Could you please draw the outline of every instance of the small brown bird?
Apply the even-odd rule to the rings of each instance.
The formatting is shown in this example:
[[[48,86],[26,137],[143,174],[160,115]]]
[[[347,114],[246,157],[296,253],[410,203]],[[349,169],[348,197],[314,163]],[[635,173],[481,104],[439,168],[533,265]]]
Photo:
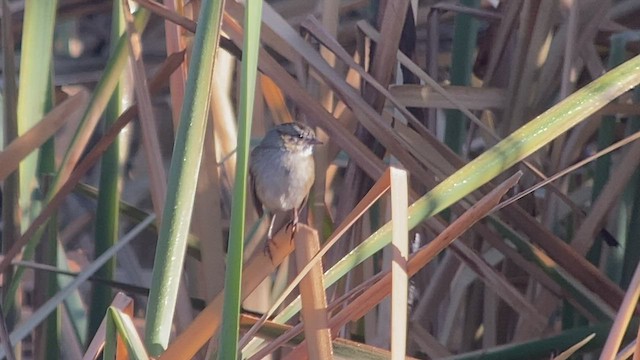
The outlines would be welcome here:
[[[313,147],[322,143],[316,138],[313,129],[299,122],[293,122],[279,125],[268,131],[259,145],[252,150],[250,157],[250,167],[251,183],[254,203],[259,216],[263,216],[263,207],[272,214],[271,220],[267,235],[267,241],[264,252],[270,255],[269,244],[272,239],[276,213],[293,210],[293,218],[290,225],[295,227],[298,222],[300,209],[305,202],[315,178],[314,168]]]

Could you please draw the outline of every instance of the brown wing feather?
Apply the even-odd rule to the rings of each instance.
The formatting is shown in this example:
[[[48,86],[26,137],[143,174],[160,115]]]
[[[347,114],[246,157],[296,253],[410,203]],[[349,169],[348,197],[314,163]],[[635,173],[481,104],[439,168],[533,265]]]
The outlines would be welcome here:
[[[253,173],[250,169],[250,180],[251,192],[254,204],[258,217],[262,217],[264,213],[263,208],[262,202],[260,200],[257,194],[256,186],[255,181],[255,176],[254,178]]]

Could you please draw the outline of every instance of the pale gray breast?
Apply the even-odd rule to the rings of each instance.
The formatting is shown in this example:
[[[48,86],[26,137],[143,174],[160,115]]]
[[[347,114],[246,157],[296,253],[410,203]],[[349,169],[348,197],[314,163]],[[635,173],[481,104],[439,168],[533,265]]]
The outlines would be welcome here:
[[[254,178],[257,194],[265,207],[270,210],[283,211],[290,210],[301,205],[313,183],[314,175],[313,156],[289,153],[283,157],[284,150],[275,148],[267,148],[263,147],[258,151],[252,151],[251,162],[251,171]]]

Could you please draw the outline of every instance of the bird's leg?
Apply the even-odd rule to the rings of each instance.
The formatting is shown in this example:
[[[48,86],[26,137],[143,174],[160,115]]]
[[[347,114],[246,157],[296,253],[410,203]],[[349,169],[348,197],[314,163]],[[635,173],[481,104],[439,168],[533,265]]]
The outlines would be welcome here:
[[[287,223],[286,227],[287,231],[290,227],[291,229],[291,239],[289,240],[293,241],[294,236],[297,230],[297,225],[299,221],[299,208],[294,208],[293,211],[293,220],[288,223]]]
[[[269,256],[270,259],[272,259],[272,255],[271,253],[270,246],[273,244],[275,247],[275,243],[273,241],[273,229],[275,221],[276,216],[275,212],[271,218],[270,225],[268,229],[267,235],[267,239],[263,250],[264,254]]]
[[[267,239],[270,241],[272,240],[273,236],[273,229],[275,221],[276,215],[275,213],[274,213],[271,218],[270,225],[268,229],[267,235]]]

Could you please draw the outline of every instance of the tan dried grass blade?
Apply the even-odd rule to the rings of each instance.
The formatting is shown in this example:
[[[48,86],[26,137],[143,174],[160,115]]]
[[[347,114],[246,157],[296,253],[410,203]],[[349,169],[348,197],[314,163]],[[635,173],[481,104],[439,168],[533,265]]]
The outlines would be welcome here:
[[[389,61],[389,59],[394,59],[398,51],[403,28],[403,26],[398,26],[398,23],[404,24],[405,16],[409,7],[409,0],[387,1],[383,12],[378,15],[383,15],[382,19],[378,19],[381,40],[378,44],[371,65],[370,72],[377,81],[384,87],[388,87],[391,82],[392,75],[396,65],[396,61]],[[364,99],[378,114],[382,111],[386,97],[378,92],[374,92],[370,86],[365,86],[364,91]],[[368,126],[364,122],[362,126]],[[375,137],[380,141],[380,137]]]
[[[442,86],[432,78],[403,53],[399,52],[397,56],[400,63],[406,67],[433,89],[445,99],[451,102],[453,106],[462,112],[479,127],[484,130],[483,135],[489,144],[499,139],[491,127],[488,126],[467,109],[458,99],[451,94]],[[375,41],[379,42],[380,34],[370,25],[364,21],[359,21],[358,26],[366,35]],[[558,197],[578,213],[580,213],[579,208],[561,191],[552,183],[549,188]],[[523,164],[529,168],[535,175],[541,179],[546,179],[546,175],[530,162],[524,159]],[[447,159],[452,157],[445,154],[443,157]],[[441,146],[441,143],[436,142],[434,146]],[[431,138],[428,132],[426,139]],[[393,97],[389,97],[389,99],[393,102]],[[449,174],[449,171],[445,171],[444,174]],[[441,170],[446,168],[440,168]]]
[[[640,327],[637,333],[636,338],[632,343],[632,347],[634,350],[633,356],[633,360],[639,360],[640,358]]]
[[[154,211],[158,217],[158,222],[161,222],[161,215],[163,211],[167,189],[166,179],[166,175],[162,158],[154,114],[145,74],[145,66],[142,57],[142,47],[140,34],[135,28],[133,16],[130,9],[128,0],[123,0],[123,11],[126,24],[126,30],[128,34],[128,42],[130,54],[130,62],[133,70],[134,86],[138,108],[138,114],[142,131],[142,140],[144,152],[148,165],[150,190]]]
[[[623,351],[616,356],[616,360],[628,359],[632,354],[633,356],[632,360],[636,360],[640,359],[640,342],[637,340],[640,340],[640,330],[637,334],[636,339],[633,340],[628,346],[623,349]],[[630,351],[625,354],[621,355],[626,349],[630,349]]]
[[[392,233],[392,262],[391,266],[392,288],[390,334],[391,332],[391,355],[394,360],[404,359],[406,354],[407,332],[408,277],[407,264],[409,253],[409,234],[407,209],[408,205],[408,178],[406,170],[391,167],[390,171],[391,187],[391,195]]]
[[[554,2],[538,2],[529,6],[525,5],[531,12],[526,15],[526,10],[521,13],[521,21],[531,20],[534,24],[530,29],[527,25],[520,25],[521,32],[531,31],[533,34],[523,34],[523,36],[530,36],[527,43],[528,48],[520,53],[523,56],[522,67],[514,70],[508,94],[514,96],[508,100],[508,104],[512,106],[508,109],[508,117],[514,121],[509,122],[510,128],[506,130],[509,133],[521,126],[524,122],[528,120],[530,114],[526,113],[531,101],[531,87],[537,85],[535,76],[537,73],[538,67],[537,60],[546,58],[548,51],[548,47],[544,45],[548,34],[552,25],[551,17],[546,14],[553,12]],[[526,19],[527,15],[531,16]],[[520,64],[519,60],[516,64]]]
[[[274,118],[279,123],[293,122],[293,118],[288,109],[285,103],[284,95],[278,86],[274,83],[272,79],[265,75],[260,75],[260,83],[265,100]]]
[[[461,242],[455,242],[451,244],[451,248],[465,264],[471,268],[484,282],[491,289],[515,311],[525,320],[528,326],[539,331],[543,331],[548,324],[548,320],[510,283],[503,275],[498,272],[481,256],[468,246]]]
[[[411,277],[448,246],[459,236],[487,214],[492,211],[506,192],[516,184],[522,175],[519,171],[497,187],[464,213],[427,245],[411,256],[408,265],[408,272]],[[358,320],[391,293],[391,276],[388,272],[381,274],[381,279],[365,290],[347,306],[330,319],[330,324],[333,336],[337,335],[337,330],[349,321]],[[297,353],[307,345],[303,343],[293,350]]]
[[[504,5],[503,15],[497,32],[492,43],[489,60],[484,78],[483,79],[483,84],[487,84],[491,83],[499,63],[508,46],[508,39],[512,32],[518,16],[521,5],[520,3],[512,2],[506,2]]]
[[[195,30],[195,23],[182,15],[184,11],[183,1],[179,0],[165,0],[164,5],[155,1],[145,0],[136,0],[139,4],[154,13],[165,19],[165,38],[167,54],[185,50],[187,47],[185,38],[182,31],[182,28]],[[173,127],[177,129],[180,111],[183,103],[188,65],[188,61],[185,61],[178,71],[174,72],[170,79],[170,89]]]
[[[335,350],[334,358],[339,359],[370,359],[373,354],[375,359],[390,359],[390,351],[358,342],[341,338],[336,338],[333,342]],[[268,340],[273,339],[297,327],[301,327],[301,324],[294,326],[267,321],[263,329],[259,334],[260,337]],[[240,320],[241,329],[246,329],[254,325],[259,319],[248,315],[242,314]],[[302,339],[293,339],[284,346],[290,347],[299,343]],[[346,354],[348,349],[355,350],[355,353]],[[252,357],[247,360],[256,360],[260,357]],[[407,360],[413,360],[414,358],[410,357],[406,357]],[[451,354],[446,351],[446,355],[440,357],[444,357]],[[341,348],[343,351],[341,355]]]
[[[612,207],[624,190],[629,180],[634,173],[640,163],[640,143],[636,142],[631,145],[620,162],[612,172],[615,176],[610,177],[610,179],[602,190],[596,201],[592,204],[590,212],[579,227],[570,243],[579,254],[585,255],[592,244],[596,235],[600,230],[605,219]]]
[[[505,107],[506,100],[504,89],[483,87],[484,88],[477,88],[461,86],[443,86],[443,88],[448,94],[456,99],[456,102],[468,109],[473,110],[484,110],[490,108],[500,109]],[[429,85],[419,85],[411,84],[409,85],[399,85],[391,86],[389,90],[391,94],[398,98],[404,107],[418,107],[431,108],[458,109],[458,107]]]
[[[516,184],[522,174],[518,172],[489,193],[463,214],[433,240],[410,258],[408,265],[408,270],[410,277],[428,263],[438,254],[448,246],[459,236],[492,210],[508,190]],[[362,316],[391,292],[390,284],[391,278],[387,273],[380,281],[372,286],[330,320],[332,330],[336,330],[348,321],[357,319]]]
[[[89,97],[87,90],[82,90],[70,97],[50,111],[40,122],[21,136],[12,141],[0,154],[0,180],[4,180],[7,176],[18,168],[20,161],[54,135],[58,129],[68,121],[71,122],[77,121],[82,114],[88,103]]]
[[[143,7],[163,18],[168,21],[179,26],[188,30],[195,34],[196,24],[193,20],[183,16],[175,10],[175,5],[175,1],[165,1],[165,3],[169,3],[174,9],[171,9],[170,7],[154,1],[146,0],[134,0],[138,3]],[[185,49],[180,49],[177,51],[181,51]]]
[[[300,282],[300,294],[302,302],[302,314],[305,336],[308,342],[308,358],[312,360],[333,359],[333,349],[331,335],[328,325],[327,301],[325,291],[323,275],[324,271],[321,263],[317,262]],[[319,240],[317,231],[305,227],[297,231],[294,237],[294,241],[296,248],[296,261],[299,271],[304,269],[305,265],[312,260],[320,248]]]
[[[640,264],[638,264],[629,285],[619,309],[600,356],[599,360],[615,359],[617,353],[629,323],[635,311],[640,295]]]
[[[84,355],[83,360],[94,360],[98,358],[105,344],[106,334],[106,319],[103,319],[96,333],[90,343]],[[133,317],[133,299],[120,292],[115,295],[111,305]],[[117,358],[126,358],[127,351],[124,345],[121,341],[118,341],[118,353]]]
[[[302,323],[298,323],[282,334],[250,357],[249,360],[257,360],[265,357],[279,347],[284,345],[297,336],[302,333]],[[352,290],[349,294],[346,294],[335,300],[329,305],[329,309],[332,311],[349,299],[355,294],[359,294],[369,286],[377,281],[381,278],[380,273],[368,279]]]
[[[515,208],[515,210],[504,214],[520,227],[549,253],[553,255],[554,259],[564,267],[576,278],[584,282],[593,291],[597,293],[611,304],[617,303],[622,297],[621,293],[612,282],[607,279],[594,267],[583,258],[579,256],[565,243],[542,227],[537,221],[533,219],[520,208]],[[418,72],[422,71],[405,56],[400,55],[400,59],[402,63],[414,71]],[[550,189],[572,207],[576,206],[569,200],[566,195],[552,186]],[[371,36],[378,36],[374,29],[366,23],[360,24],[363,29],[370,29],[366,32]],[[539,178],[546,179],[545,175],[533,167],[528,165],[528,166]],[[436,90],[441,86],[431,79],[428,84],[432,85]],[[455,99],[450,97],[445,91],[440,94],[453,101]],[[449,156],[454,166],[460,166],[453,157]],[[421,78],[426,81],[430,79],[425,73]],[[474,116],[464,109],[459,109],[469,115]]]
[[[192,358],[207,341],[218,329],[221,320],[220,316],[223,303],[223,292],[220,292],[214,299],[203,311],[198,314],[194,320],[169,346],[159,359],[171,360],[181,358]],[[244,299],[263,281],[265,277],[272,273],[276,268],[293,250],[292,236],[291,229],[284,228],[273,237],[274,246],[272,246],[272,259],[260,252],[253,255],[245,264],[243,273],[242,298]],[[304,231],[305,224],[298,224],[298,231]]]
[[[202,274],[197,276],[202,277],[199,283],[202,287],[207,301],[213,299],[224,285],[225,252],[223,248],[226,239],[223,234],[223,227],[219,225],[223,223],[221,200],[222,191],[218,164],[212,159],[216,159],[216,143],[213,129],[215,116],[210,116],[207,126],[201,161],[201,168],[198,174],[197,194],[195,199],[191,225],[192,234],[198,238],[207,240],[200,242],[201,264]],[[184,305],[192,313],[191,304]],[[214,105],[209,111],[214,113]],[[216,68],[221,63],[216,62]]]
[[[430,86],[463,113],[472,121],[481,128],[491,135],[494,140],[497,138],[492,129],[485,124],[467,108],[455,97],[450,94],[436,81],[432,78],[410,59],[404,54],[399,51],[396,55],[399,62],[406,67],[427,84]],[[365,21],[360,21],[356,24],[367,36],[377,42],[380,42],[380,33]]]
[[[137,106],[133,105],[124,112],[79,164],[66,180],[40,214],[34,220],[30,226],[23,234],[19,240],[6,252],[0,263],[0,272],[10,265],[11,261],[21,252],[22,248],[35,233],[47,220],[56,209],[61,205],[65,198],[73,189],[86,173],[98,160],[117,136],[122,129],[134,118],[137,112]],[[159,91],[164,82],[169,76],[182,62],[184,53],[173,54],[167,58],[149,83],[149,86],[153,93]]]
[[[637,354],[639,354],[637,346],[638,346],[638,338],[636,338],[619,352],[617,355],[615,359],[618,360],[626,360],[630,358],[631,357],[633,357],[633,360],[637,360],[640,359]]]
[[[582,256],[581,256],[568,244],[563,241],[534,219],[520,207],[515,207],[501,212],[501,216],[506,220],[514,223],[516,228],[518,228],[548,255],[552,260],[605,302],[609,305],[615,308],[619,306],[624,295],[622,290],[618,286],[605,276],[594,266]]]
[[[447,357],[452,356],[451,352],[447,348],[440,344],[436,338],[420,325],[412,322],[410,331],[412,336],[412,340],[419,344],[421,350],[427,354],[431,359],[443,358]]]
[[[553,360],[568,360],[573,354],[579,350],[595,337],[595,333],[593,333],[588,336],[568,349],[563,352],[557,356],[554,357]]]
[[[367,73],[356,64],[354,64],[352,60],[336,42],[326,35],[322,28],[312,19],[308,19],[304,25],[322,42],[331,49],[344,61],[359,72],[363,77],[379,91],[387,96],[387,97],[414,126],[419,123],[411,114],[407,114],[403,111],[404,107],[385,89],[380,87]],[[435,162],[440,166],[436,168],[441,170],[444,175],[449,174],[453,171],[452,167],[456,162],[450,163],[451,155],[447,155],[448,148],[444,147],[442,143],[433,139],[429,133],[422,132],[424,136],[415,140],[422,146],[408,148],[414,149],[413,154],[419,157],[420,153],[415,151],[415,149],[422,149],[426,146],[431,146],[440,151],[430,152],[429,158],[424,158],[430,169]],[[498,139],[493,130],[489,128],[452,96],[446,92],[443,88],[403,54],[398,51],[398,58],[402,64],[406,66],[418,76],[431,86],[446,99],[450,101],[468,116],[478,125],[486,130],[493,139]],[[368,36],[377,41],[379,41],[380,34],[365,22],[360,21],[358,24],[362,30],[366,32]],[[577,208],[567,196],[552,185],[550,189],[573,208]],[[532,170],[536,175],[542,179],[547,178],[544,174],[528,162],[524,160],[524,164]],[[408,141],[404,145],[412,145],[411,141],[405,137],[403,140]],[[403,125],[398,123],[396,127],[399,133]],[[433,153],[442,154],[446,154],[441,157],[433,156]],[[411,132],[405,130],[404,135],[409,135]],[[421,130],[421,124],[415,127]],[[409,169],[416,169],[412,165]]]

